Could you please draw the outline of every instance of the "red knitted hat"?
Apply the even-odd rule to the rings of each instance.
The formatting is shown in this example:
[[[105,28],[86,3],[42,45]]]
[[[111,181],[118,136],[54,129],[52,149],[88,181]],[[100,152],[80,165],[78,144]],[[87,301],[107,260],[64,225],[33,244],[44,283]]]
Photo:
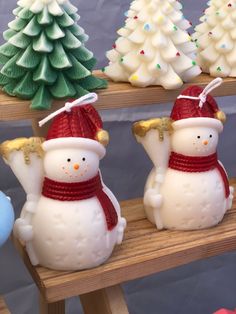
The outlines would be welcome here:
[[[215,100],[212,96],[208,94],[208,89],[212,90],[212,84],[215,89],[215,85],[219,86],[222,81],[220,79],[216,79],[207,86],[204,90],[198,86],[192,86],[185,89],[182,93],[177,99],[175,103],[170,116],[173,121],[172,125],[174,129],[191,126],[204,126],[217,128],[220,133],[223,129],[223,120],[225,120],[225,116],[223,112],[220,111],[217,104]]]
[[[67,103],[65,107],[53,114],[54,118],[50,127],[47,135],[46,140],[43,144],[43,149],[46,151],[53,149],[68,147],[71,148],[78,147],[88,149],[94,151],[102,158],[105,154],[105,149],[103,145],[98,141],[98,133],[103,129],[103,124],[101,119],[97,111],[92,105],[85,102],[85,105],[83,102],[78,104],[80,106],[69,107],[72,103]],[[50,119],[50,115],[49,118],[45,118],[46,122]]]

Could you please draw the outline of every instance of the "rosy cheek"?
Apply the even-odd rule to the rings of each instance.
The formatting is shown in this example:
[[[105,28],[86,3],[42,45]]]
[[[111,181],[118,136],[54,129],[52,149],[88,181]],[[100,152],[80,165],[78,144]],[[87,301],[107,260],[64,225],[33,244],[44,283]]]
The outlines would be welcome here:
[[[61,168],[64,174],[68,175],[69,174],[68,171],[65,166],[62,166]]]

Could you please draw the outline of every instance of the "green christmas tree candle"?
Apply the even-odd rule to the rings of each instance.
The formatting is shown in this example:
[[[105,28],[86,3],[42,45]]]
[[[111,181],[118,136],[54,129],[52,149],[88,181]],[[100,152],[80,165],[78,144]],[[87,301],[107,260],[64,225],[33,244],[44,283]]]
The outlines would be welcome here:
[[[77,13],[77,8],[71,4],[69,0],[20,0],[17,7],[13,12],[16,17],[13,21],[8,24],[9,29],[4,32],[3,36],[6,42],[0,48],[0,63],[2,66],[0,73],[0,85],[7,94],[24,99],[32,99],[31,108],[36,109],[49,109],[53,99],[61,99],[75,97],[80,97],[93,90],[105,88],[108,83],[104,80],[93,76],[91,72],[97,62],[92,53],[84,46],[88,38],[83,29],[77,23],[80,17]]]

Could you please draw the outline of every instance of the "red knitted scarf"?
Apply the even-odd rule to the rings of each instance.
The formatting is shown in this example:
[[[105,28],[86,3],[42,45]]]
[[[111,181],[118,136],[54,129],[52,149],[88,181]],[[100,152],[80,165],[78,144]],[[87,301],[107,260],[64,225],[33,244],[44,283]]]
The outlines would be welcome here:
[[[104,192],[101,180],[99,173],[98,175],[91,179],[85,182],[73,183],[57,182],[50,179],[46,177],[43,184],[42,195],[49,198],[61,201],[74,201],[83,200],[91,198],[95,196],[97,197],[103,209],[105,216],[108,230],[112,230],[116,226],[118,222],[118,216],[113,204],[107,194]]]
[[[224,169],[220,163],[219,162],[217,157],[217,153],[215,153],[209,156],[199,157],[187,156],[172,152],[170,157],[169,164],[169,168],[180,171],[187,172],[204,172],[209,171],[214,169],[218,169],[224,183],[225,191],[225,195],[227,199],[230,194],[228,178]]]

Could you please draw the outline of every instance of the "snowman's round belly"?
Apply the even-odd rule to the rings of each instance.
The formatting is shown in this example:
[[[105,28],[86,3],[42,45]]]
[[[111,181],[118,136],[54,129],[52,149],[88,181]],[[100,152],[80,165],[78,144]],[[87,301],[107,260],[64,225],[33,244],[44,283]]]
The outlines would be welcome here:
[[[33,245],[37,256],[41,265],[49,268],[61,270],[77,270],[94,267],[104,262],[111,255],[116,239],[116,227],[110,233],[107,229],[106,222],[102,207],[96,197],[87,200],[70,202],[63,202],[41,197],[37,209],[32,222],[34,235]]]
[[[226,204],[224,184],[221,176],[218,170],[214,170],[200,173],[186,173],[170,169],[168,169],[166,175],[164,183],[161,188],[161,193],[163,196],[163,204],[161,208],[161,215],[165,228],[184,230],[199,229],[213,226],[219,223],[223,218],[226,208]]]

